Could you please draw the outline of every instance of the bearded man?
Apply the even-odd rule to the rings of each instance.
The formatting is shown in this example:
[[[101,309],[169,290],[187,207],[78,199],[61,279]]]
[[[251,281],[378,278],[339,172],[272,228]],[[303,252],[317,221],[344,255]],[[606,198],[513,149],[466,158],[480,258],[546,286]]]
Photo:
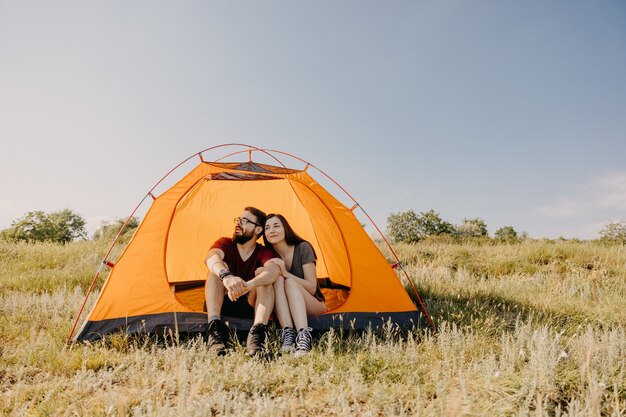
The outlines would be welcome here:
[[[233,317],[253,318],[253,325],[248,334],[245,352],[252,357],[262,351],[267,337],[267,325],[274,306],[274,297],[273,284],[280,275],[280,268],[271,260],[279,256],[272,250],[256,242],[262,234],[266,216],[264,212],[254,207],[246,207],[240,217],[235,218],[235,230],[232,238],[222,237],[212,245],[207,255],[206,262],[209,271],[205,288],[205,296],[209,323],[207,344],[210,350],[220,355],[225,353],[229,337],[228,329],[221,319],[222,315]],[[260,272],[255,276],[258,267]]]

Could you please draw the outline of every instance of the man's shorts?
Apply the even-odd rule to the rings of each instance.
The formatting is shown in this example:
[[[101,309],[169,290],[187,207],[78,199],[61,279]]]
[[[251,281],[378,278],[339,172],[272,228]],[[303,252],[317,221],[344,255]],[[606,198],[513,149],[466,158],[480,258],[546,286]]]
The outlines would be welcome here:
[[[225,296],[221,311],[221,315],[230,317],[245,318],[254,319],[254,308],[248,304],[248,293],[235,301],[231,301],[227,296]]]

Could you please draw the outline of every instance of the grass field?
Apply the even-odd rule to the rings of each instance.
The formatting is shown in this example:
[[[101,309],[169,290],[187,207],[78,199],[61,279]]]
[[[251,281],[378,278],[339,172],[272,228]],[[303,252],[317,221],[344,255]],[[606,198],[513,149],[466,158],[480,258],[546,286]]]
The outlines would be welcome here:
[[[359,335],[329,331],[316,341],[314,353],[304,358],[280,357],[267,361],[244,358],[242,347],[222,359],[209,355],[199,338],[181,343],[155,341],[146,338],[117,335],[95,344],[64,346],[67,334],[105,249],[102,243],[87,241],[61,246],[49,244],[32,245],[0,243],[0,414],[22,416],[150,415],[155,416],[257,415],[264,416],[360,415],[489,416],[626,416],[626,247],[602,246],[594,242],[528,240],[515,244],[495,244],[491,241],[453,242],[432,240],[413,245],[398,245],[394,248],[436,323],[438,335],[417,331],[399,334],[391,328]]]

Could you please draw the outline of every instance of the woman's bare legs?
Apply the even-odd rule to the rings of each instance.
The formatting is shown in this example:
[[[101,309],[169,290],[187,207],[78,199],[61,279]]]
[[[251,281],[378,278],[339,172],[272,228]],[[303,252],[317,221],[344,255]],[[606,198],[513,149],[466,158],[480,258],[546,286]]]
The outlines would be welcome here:
[[[287,299],[290,313],[297,330],[308,328],[308,315],[315,316],[319,315],[326,311],[326,308],[324,303],[318,300],[303,287],[291,279],[284,280],[284,290]]]
[[[289,327],[293,327],[293,323],[290,311],[289,304],[286,293],[285,288],[285,280],[283,277],[279,277],[274,283],[275,303],[274,308],[274,312],[282,328]]]

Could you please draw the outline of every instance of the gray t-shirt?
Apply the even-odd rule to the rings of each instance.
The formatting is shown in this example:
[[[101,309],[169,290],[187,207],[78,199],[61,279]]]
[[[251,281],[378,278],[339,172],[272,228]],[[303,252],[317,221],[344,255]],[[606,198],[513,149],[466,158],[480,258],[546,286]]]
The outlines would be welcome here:
[[[313,248],[308,242],[304,241],[299,243],[295,246],[294,251],[291,267],[289,272],[298,277],[304,279],[303,265],[313,262],[314,264],[316,261],[315,254]],[[321,291],[318,282],[316,292],[314,296],[320,301],[324,301],[324,297]]]

